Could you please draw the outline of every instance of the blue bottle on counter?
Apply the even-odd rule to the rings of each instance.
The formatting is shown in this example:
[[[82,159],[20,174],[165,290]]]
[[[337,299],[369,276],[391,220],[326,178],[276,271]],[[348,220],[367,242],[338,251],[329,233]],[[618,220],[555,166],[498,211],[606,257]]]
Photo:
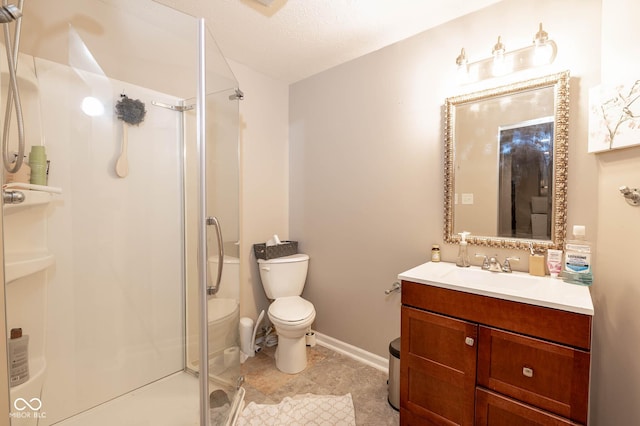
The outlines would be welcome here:
[[[592,243],[585,240],[585,226],[575,225],[573,228],[574,239],[565,241],[565,255],[563,265],[562,277],[565,282],[589,286],[593,283],[592,262],[592,253],[593,255]]]

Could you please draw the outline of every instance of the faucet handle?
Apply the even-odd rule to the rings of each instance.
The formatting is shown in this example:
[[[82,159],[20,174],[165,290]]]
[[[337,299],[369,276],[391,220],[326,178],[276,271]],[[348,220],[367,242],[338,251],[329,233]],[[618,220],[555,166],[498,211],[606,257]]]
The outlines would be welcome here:
[[[476,259],[478,257],[483,258],[483,261],[481,269],[486,270],[490,269],[489,268],[489,260],[487,256],[483,254],[477,253],[475,255]]]
[[[511,273],[512,271],[510,263],[512,261],[517,262],[521,259],[518,257],[507,257],[504,262],[504,263],[502,267],[502,271],[507,273]]]

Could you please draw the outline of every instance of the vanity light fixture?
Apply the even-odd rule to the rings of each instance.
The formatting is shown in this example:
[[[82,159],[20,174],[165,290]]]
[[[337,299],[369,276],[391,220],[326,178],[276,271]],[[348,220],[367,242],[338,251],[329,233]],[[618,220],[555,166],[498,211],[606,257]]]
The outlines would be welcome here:
[[[464,48],[462,48],[461,51],[460,55],[456,58],[456,63],[459,68],[465,68],[466,70],[467,64],[466,53]]]
[[[468,70],[468,62],[466,58],[466,53],[463,47],[460,54],[456,59],[457,71],[458,79],[462,81],[467,80]]]
[[[507,74],[512,71],[512,66],[511,57],[505,57],[506,50],[504,45],[501,40],[501,36],[498,36],[497,42],[494,46],[492,50],[493,63],[492,66],[492,76],[501,76]]]
[[[492,55],[494,59],[494,62],[497,61],[504,59],[505,50],[505,46],[504,45],[501,41],[501,36],[498,36],[498,39],[492,50]]]
[[[543,28],[540,22],[539,29],[533,39],[533,44],[513,51],[507,52],[500,35],[493,48],[491,57],[470,63],[467,60],[464,47],[456,60],[458,68],[458,73],[462,75],[461,81],[466,82],[472,82],[504,75],[514,72],[530,68],[551,64],[555,58],[557,53],[557,46],[554,41],[548,38],[548,34]]]

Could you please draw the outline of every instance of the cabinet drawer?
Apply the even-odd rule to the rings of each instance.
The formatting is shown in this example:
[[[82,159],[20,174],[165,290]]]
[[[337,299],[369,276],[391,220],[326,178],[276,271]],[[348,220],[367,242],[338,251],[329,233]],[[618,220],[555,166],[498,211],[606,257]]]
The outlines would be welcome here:
[[[489,326],[543,339],[565,345],[589,350],[591,346],[591,330],[592,316],[505,300],[402,280],[402,304]]]
[[[481,326],[479,330],[478,363],[478,381],[479,385],[568,418],[586,424],[588,400],[590,353],[572,348],[499,330]]]
[[[556,426],[575,425],[579,424],[569,420],[535,408],[492,392],[478,388],[476,394],[476,426]]]

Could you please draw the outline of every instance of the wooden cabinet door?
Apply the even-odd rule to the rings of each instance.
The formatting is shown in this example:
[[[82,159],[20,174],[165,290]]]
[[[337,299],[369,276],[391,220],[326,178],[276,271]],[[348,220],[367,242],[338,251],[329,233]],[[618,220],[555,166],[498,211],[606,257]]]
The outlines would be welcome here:
[[[401,371],[400,398],[401,411],[400,416],[402,425],[418,424],[427,425],[474,425],[474,416],[476,369],[476,352],[478,328],[476,324],[408,307],[402,306],[401,353],[400,359]]]

